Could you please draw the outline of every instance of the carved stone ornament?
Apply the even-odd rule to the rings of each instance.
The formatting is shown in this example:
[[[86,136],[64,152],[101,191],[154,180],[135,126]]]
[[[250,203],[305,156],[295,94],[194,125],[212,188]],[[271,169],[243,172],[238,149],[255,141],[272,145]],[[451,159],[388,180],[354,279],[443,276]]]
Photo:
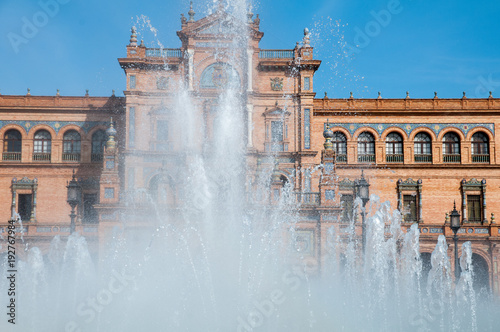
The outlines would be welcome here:
[[[274,91],[282,91],[283,89],[283,78],[275,77],[277,78],[272,78],[270,79],[271,89]]]

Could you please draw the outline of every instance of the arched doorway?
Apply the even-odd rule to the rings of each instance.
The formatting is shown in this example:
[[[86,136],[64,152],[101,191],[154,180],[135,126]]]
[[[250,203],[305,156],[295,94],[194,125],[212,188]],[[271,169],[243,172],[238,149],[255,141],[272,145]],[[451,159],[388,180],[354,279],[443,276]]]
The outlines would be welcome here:
[[[488,265],[485,259],[480,255],[473,253],[472,255],[473,277],[473,286],[476,293],[483,292],[490,292],[489,271]]]
[[[421,283],[422,285],[426,285],[427,284],[428,274],[432,267],[431,262],[431,253],[421,253],[420,257],[421,257],[422,266]]]

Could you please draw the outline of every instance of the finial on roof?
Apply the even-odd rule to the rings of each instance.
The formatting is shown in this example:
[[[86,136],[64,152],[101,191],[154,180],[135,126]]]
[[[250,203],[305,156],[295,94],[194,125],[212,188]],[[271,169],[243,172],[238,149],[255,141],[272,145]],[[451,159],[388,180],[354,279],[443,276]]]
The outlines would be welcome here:
[[[137,39],[136,28],[134,25],[131,29],[131,35],[130,42],[129,46],[133,46],[133,47],[137,46]]]
[[[60,96],[60,91],[61,90],[57,89],[56,96]]]
[[[89,91],[87,88],[86,91],[85,96],[89,96]]]
[[[306,47],[310,47],[310,33],[308,28],[305,28],[304,31],[303,46]]]
[[[328,99],[327,92],[324,92],[324,99]]]
[[[144,39],[141,39],[141,43],[140,43],[139,47],[145,47],[143,40]]]
[[[409,92],[410,91],[406,91],[406,99],[410,99]]]
[[[27,95],[30,96],[31,95],[30,90],[30,88],[28,88],[27,91]]]
[[[252,11],[252,5],[250,4],[248,8],[247,17],[248,18],[247,22],[248,24],[252,24],[253,22],[253,15],[254,15]]]
[[[439,93],[435,92],[434,93],[434,99],[438,99],[438,98],[437,94]]]
[[[492,93],[492,91],[489,91],[489,98],[493,98]]]
[[[463,92],[463,97],[461,98],[466,99],[467,97],[466,96],[466,92]]]
[[[381,99],[382,99],[381,94],[381,92],[378,92],[378,97],[376,98]]]
[[[193,9],[193,3],[191,0],[190,5],[190,9],[188,13],[189,17],[189,22],[195,22],[194,18],[195,14],[194,10]]]
[[[256,14],[256,17],[253,22],[257,27],[260,25],[260,21],[259,14]]]
[[[353,92],[350,92],[350,97],[348,98],[353,99]]]
[[[327,119],[326,127],[323,133],[325,140],[324,146],[325,150],[332,150],[333,148],[333,144],[331,141],[331,140],[333,137],[333,133],[331,129],[330,128],[329,119]]]
[[[115,90],[113,88],[112,92],[112,96],[115,96]]]
[[[116,146],[115,137],[117,133],[116,129],[114,129],[113,122],[113,118],[111,117],[109,126],[107,130],[106,131],[107,136],[108,134],[108,139],[106,143],[106,148],[109,149],[114,149]]]
[[[187,18],[183,15],[185,14],[181,13],[181,24],[183,25],[187,24]]]

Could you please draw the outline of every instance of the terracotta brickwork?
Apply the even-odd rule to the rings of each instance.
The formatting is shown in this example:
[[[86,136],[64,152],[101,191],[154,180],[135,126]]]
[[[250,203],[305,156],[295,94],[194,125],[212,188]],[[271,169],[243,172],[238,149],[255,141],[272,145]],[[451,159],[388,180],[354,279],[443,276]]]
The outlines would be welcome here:
[[[126,57],[118,59],[126,80],[125,98],[4,96],[0,96],[0,141],[4,154],[17,143],[5,144],[7,131],[14,129],[21,134],[21,152],[1,155],[0,168],[0,228],[11,216],[13,198],[16,213],[22,198],[24,205],[33,192],[23,187],[13,195],[13,179],[31,181],[37,178],[36,215],[26,224],[29,238],[42,242],[59,233],[68,234],[70,208],[66,201],[66,185],[75,169],[77,178],[87,181],[85,192],[96,195],[95,208],[99,215],[99,224],[87,225],[79,219],[76,228],[104,244],[106,236],[124,215],[132,228],[145,224],[141,214],[148,210],[144,193],[151,189],[154,178],[173,165],[169,155],[184,152],[185,146],[173,137],[180,137],[186,128],[203,128],[194,135],[196,148],[203,149],[203,141],[211,137],[215,119],[214,109],[232,76],[240,92],[247,152],[248,182],[252,183],[259,169],[275,167],[271,193],[280,192],[283,178],[292,183],[297,200],[301,205],[300,241],[308,243],[307,261],[319,272],[328,254],[327,231],[332,226],[341,235],[348,225],[341,201],[350,195],[355,197],[354,184],[363,173],[370,185],[370,192],[402,212],[404,230],[417,220],[421,231],[421,251],[429,254],[442,233],[451,244],[452,234],[446,214],[452,211],[454,201],[464,220],[459,242],[471,240],[473,251],[487,261],[490,287],[499,293],[499,227],[492,213],[500,214],[500,156],[498,151],[500,123],[500,98],[423,99],[354,99],[315,99],[314,75],[321,64],[309,43],[309,32],[305,30],[302,42],[283,50],[261,50],[259,43],[264,34],[259,29],[259,19],[240,23],[237,28],[247,32],[248,38],[236,33],[227,25],[229,14],[219,10],[195,22],[183,21],[177,34],[183,45],[178,49],[151,49],[138,42],[135,28],[126,49]],[[97,160],[92,151],[92,136],[98,130],[107,130],[112,115],[117,133],[117,150],[107,150]],[[64,133],[73,129],[81,136],[81,152],[77,160],[68,161],[64,151]],[[51,137],[51,155],[35,155],[35,134],[43,128]],[[335,154],[325,150],[323,131],[327,128],[346,141],[335,141]],[[356,220],[356,232],[361,238],[362,228],[359,216]],[[125,209],[127,197],[135,202],[134,209]],[[327,163],[334,170],[333,174],[324,174]],[[162,136],[163,126],[168,126],[167,136]],[[468,220],[470,211],[476,220]],[[82,219],[83,204],[78,212]],[[423,133],[428,141],[422,142]]]
[[[99,193],[99,177],[102,171],[102,159],[92,154],[92,137],[98,130],[107,130],[111,117],[118,126],[123,126],[123,99],[115,97],[100,97],[22,96],[12,96],[0,95],[0,148],[2,152],[0,163],[0,228],[4,227],[14,212],[23,215],[25,231],[24,238],[46,247],[55,234],[64,234],[69,225],[70,206],[66,203],[67,195],[66,186],[74,170],[77,178],[87,182],[92,179],[96,179],[96,186],[85,186],[84,194]],[[51,147],[47,157],[36,161],[36,133],[45,129],[50,135],[50,141],[42,144],[44,148]],[[80,136],[79,153],[65,155],[64,142],[64,135],[70,131],[76,131]],[[5,134],[12,130],[20,134],[20,145],[19,149],[8,143]],[[91,228],[84,230],[81,222],[84,212],[83,203],[78,209],[78,229],[92,237],[97,235]],[[37,181],[36,190],[22,187],[13,193],[16,185],[24,180]],[[22,212],[24,208],[31,210]],[[8,152],[15,150],[19,153]]]

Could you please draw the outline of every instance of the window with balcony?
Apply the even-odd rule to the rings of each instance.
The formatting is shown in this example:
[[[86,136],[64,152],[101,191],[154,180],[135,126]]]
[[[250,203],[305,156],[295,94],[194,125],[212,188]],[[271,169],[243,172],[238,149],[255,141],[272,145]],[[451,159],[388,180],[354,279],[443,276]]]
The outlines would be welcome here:
[[[352,194],[342,194],[340,200],[341,206],[343,210],[342,211],[342,221],[344,222],[348,222],[352,221],[353,217],[353,213],[354,197]]]
[[[85,193],[83,196],[83,214],[82,223],[86,223],[91,224],[98,223],[98,215],[97,211],[94,207],[98,202],[98,195],[96,194],[89,194]]]
[[[372,134],[368,132],[364,132],[359,135],[358,140],[358,162],[375,162],[375,142],[374,138]]]
[[[156,137],[155,146],[154,150],[159,151],[168,151],[169,147],[169,128],[168,121],[166,120],[159,120],[157,121],[156,122]]]
[[[448,163],[461,163],[460,146],[460,140],[457,134],[452,132],[448,132],[450,133],[445,134],[443,138],[442,148],[443,150],[443,162]]]
[[[22,137],[19,131],[12,129],[6,132],[4,136],[4,142],[3,155],[2,159],[5,161],[21,161]]]
[[[63,161],[78,162],[80,161],[81,149],[81,137],[79,133],[75,130],[70,130],[65,133],[63,137],[63,152],[62,159]]]
[[[401,163],[404,161],[403,148],[403,139],[401,135],[394,132],[387,135],[386,140],[386,162],[395,163]]]
[[[278,102],[277,100],[274,107],[270,109],[266,109],[264,113],[265,121],[265,151],[270,152],[288,152],[288,123],[287,119],[291,113],[278,106]]]
[[[33,199],[33,195],[31,194],[19,194],[18,197],[18,213],[21,219],[21,220],[26,222],[31,220],[32,219]]]
[[[481,196],[479,195],[467,195],[467,209],[468,221],[471,222],[481,222],[483,218],[482,217]]]
[[[347,140],[345,135],[341,132],[335,132],[332,139],[333,149],[335,151],[336,155],[336,162],[347,162]]]
[[[483,132],[478,132],[473,135],[471,140],[471,144],[472,162],[475,163],[490,163],[489,148],[489,141],[487,136]]]
[[[405,222],[417,222],[418,220],[418,214],[417,216],[418,211],[417,206],[417,195],[415,194],[412,194],[408,195],[403,195],[403,208],[402,212],[403,216]]]
[[[414,145],[414,159],[416,163],[428,163],[432,162],[432,148],[431,137],[426,133],[419,133],[415,136]]]
[[[416,181],[410,178],[406,180],[399,179],[397,183],[398,201],[398,209],[403,217],[403,221],[411,223],[414,222],[422,222],[422,180],[420,179]]]
[[[104,130],[97,130],[92,136],[92,144],[91,161],[94,162],[99,162],[103,160],[103,157],[104,147],[107,139],[106,134]]]
[[[484,223],[487,222],[486,217],[486,182],[485,178],[480,181],[474,178],[468,180],[464,179],[461,181],[462,201],[462,211],[465,211],[463,218],[463,222],[480,222]]]
[[[283,151],[283,122],[281,121],[271,121],[271,151]]]
[[[33,161],[47,162],[51,162],[51,136],[49,132],[45,130],[40,130],[35,133],[34,140],[34,146]]]

